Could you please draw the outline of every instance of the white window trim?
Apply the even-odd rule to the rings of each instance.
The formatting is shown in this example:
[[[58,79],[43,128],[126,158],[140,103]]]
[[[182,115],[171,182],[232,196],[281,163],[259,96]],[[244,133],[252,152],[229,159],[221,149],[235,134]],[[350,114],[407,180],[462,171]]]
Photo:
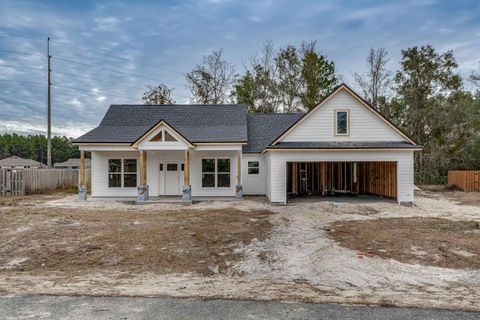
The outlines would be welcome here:
[[[219,156],[221,157],[209,157],[201,158],[201,167],[203,163],[203,160],[214,159],[215,163],[215,171],[213,172],[203,172],[203,170],[201,170],[200,184],[202,189],[208,189],[213,190],[211,189],[227,190],[232,188],[232,158],[230,157],[223,157]],[[230,172],[222,172],[218,172],[217,167],[217,161],[219,160],[223,160],[227,158],[230,162]],[[218,187],[218,174],[226,174],[228,173],[230,176],[230,186],[228,187]],[[203,187],[202,180],[203,178],[203,174],[214,174],[214,187]]]
[[[138,186],[138,175],[139,175],[138,170],[138,158],[134,158],[128,157],[126,158],[108,158],[107,160],[107,188],[109,189],[113,189],[117,190],[120,189],[124,189],[129,190],[134,189]],[[137,186],[133,187],[124,187],[124,177],[125,173],[124,168],[124,160],[136,160],[136,165],[137,169],[135,173],[136,177],[136,184]],[[121,176],[121,186],[119,187],[110,187],[109,184],[109,178],[108,176],[111,174],[117,174]],[[111,160],[120,160],[121,162],[121,171],[118,173],[114,173],[109,171],[109,161]],[[133,172],[126,172],[126,174],[133,174]]]
[[[348,109],[335,109],[334,112],[334,135],[337,136],[349,136],[350,134],[350,110]],[[338,133],[338,121],[337,116],[339,112],[346,112],[347,114],[347,132],[345,133]]]
[[[260,161],[256,160],[250,160],[248,161],[247,162],[247,174],[250,175],[260,175]],[[251,162],[255,162],[259,165],[255,167],[252,167],[248,164]],[[248,172],[251,170],[249,170],[250,168],[254,169],[258,169],[258,172],[256,173],[252,173]]]

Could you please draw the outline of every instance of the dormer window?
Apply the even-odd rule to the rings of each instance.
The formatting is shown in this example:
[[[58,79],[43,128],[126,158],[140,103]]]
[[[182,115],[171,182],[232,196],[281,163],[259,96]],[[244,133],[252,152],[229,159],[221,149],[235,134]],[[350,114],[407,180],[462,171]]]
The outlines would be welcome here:
[[[349,135],[349,110],[335,110],[335,134],[338,135]]]

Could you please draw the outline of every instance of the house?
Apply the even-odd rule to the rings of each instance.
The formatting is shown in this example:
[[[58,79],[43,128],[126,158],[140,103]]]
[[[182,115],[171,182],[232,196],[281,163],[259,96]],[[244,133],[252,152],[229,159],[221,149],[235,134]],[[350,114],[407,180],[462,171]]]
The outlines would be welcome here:
[[[13,156],[0,160],[0,168],[3,169],[20,169],[31,168],[35,169],[42,168],[47,168],[44,164],[31,159],[24,159],[20,157],[16,156]]]
[[[59,169],[79,169],[80,165],[80,159],[78,158],[71,158],[64,162],[55,163],[54,166],[54,168]],[[86,159],[84,160],[85,168],[90,168],[90,165],[91,167],[90,159]]]
[[[266,114],[248,113],[244,105],[111,105],[99,126],[74,141],[82,152],[91,151],[92,197],[137,197],[138,200],[146,200],[152,196],[180,196],[188,202],[193,197],[236,197],[240,199],[244,195],[264,195],[273,203],[286,204],[289,198],[302,196],[355,195],[368,194],[392,198],[399,203],[411,204],[414,200],[414,152],[421,149],[414,141],[383,116],[346,85],[342,83],[310,112],[303,114]],[[82,199],[86,189],[82,186]]]

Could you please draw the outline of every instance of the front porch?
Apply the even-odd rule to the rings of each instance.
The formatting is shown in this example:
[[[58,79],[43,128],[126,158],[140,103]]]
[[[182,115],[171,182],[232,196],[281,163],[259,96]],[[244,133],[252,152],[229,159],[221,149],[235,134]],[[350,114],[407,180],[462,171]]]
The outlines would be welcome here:
[[[175,203],[179,202],[204,201],[222,199],[227,200],[242,199],[241,174],[241,150],[196,150],[192,148],[187,150],[148,150],[126,151],[92,151],[92,187],[91,194],[93,200],[113,200],[143,202]],[[84,167],[80,165],[79,200],[86,200],[86,189],[84,185]],[[81,160],[85,158],[82,150]]]

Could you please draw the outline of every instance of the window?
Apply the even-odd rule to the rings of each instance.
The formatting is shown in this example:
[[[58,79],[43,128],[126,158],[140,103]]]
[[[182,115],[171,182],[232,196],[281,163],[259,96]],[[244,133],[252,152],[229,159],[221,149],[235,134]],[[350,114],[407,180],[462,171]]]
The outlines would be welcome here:
[[[154,137],[150,139],[150,141],[157,142],[173,142],[177,141],[169,132],[164,129],[161,129]]]
[[[248,161],[248,174],[259,174],[259,161]]]
[[[349,133],[349,112],[346,110],[342,110],[340,111],[336,110],[335,113],[336,122],[335,123],[336,127],[335,131],[336,135],[348,135]]]
[[[215,187],[215,159],[202,159],[202,187]]]
[[[217,187],[230,187],[230,159],[217,159]]]
[[[167,171],[178,171],[178,164],[174,163],[167,163]]]
[[[133,187],[137,187],[137,159],[108,159],[108,185],[110,188]]]
[[[169,132],[165,131],[165,136],[164,141],[177,141]]]
[[[162,131],[158,131],[160,132],[154,136],[150,141],[163,141],[163,130],[160,130]]]
[[[202,159],[202,187],[230,187],[230,159]]]
[[[123,162],[124,166],[123,167],[124,176],[123,174],[124,182],[124,187],[136,187],[137,185],[137,160],[135,159],[124,159]]]

